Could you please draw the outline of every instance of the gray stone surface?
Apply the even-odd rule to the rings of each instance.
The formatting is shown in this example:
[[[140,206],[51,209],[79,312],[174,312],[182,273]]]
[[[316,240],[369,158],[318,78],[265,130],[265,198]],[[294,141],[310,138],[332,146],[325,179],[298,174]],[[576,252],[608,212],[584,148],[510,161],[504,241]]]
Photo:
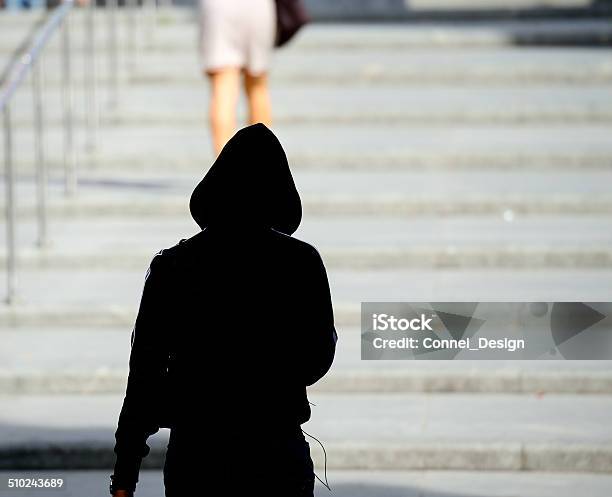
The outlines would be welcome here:
[[[456,83],[471,82],[533,81],[537,82],[608,81],[612,75],[611,56],[607,50],[555,48],[475,48],[467,50],[452,48],[443,51],[433,48],[426,48],[403,51],[392,51],[377,49],[365,49],[358,51],[330,51],[324,59],[318,53],[281,51],[275,57],[274,76],[278,81],[331,83],[351,81],[353,84],[384,81],[413,82],[451,81]],[[182,56],[174,57],[171,68],[163,63],[164,57],[152,54],[143,59],[134,79],[145,81],[185,81],[199,82],[201,77],[197,68],[197,59],[187,52]],[[574,68],[578,65],[585,71],[578,75]]]
[[[312,420],[304,425],[305,430],[323,440],[328,450],[328,467],[346,469],[426,469],[515,470],[528,469],[612,472],[612,432],[609,427],[607,412],[612,406],[610,397],[582,395],[577,403],[575,396],[522,396],[506,395],[493,396],[403,394],[399,395],[366,395],[336,394],[323,396],[311,395],[315,406]],[[63,447],[56,456],[61,468],[71,464],[90,468],[107,467],[121,396],[88,396],[86,403],[78,396],[31,396],[2,397],[3,408],[0,417],[0,430],[3,450],[0,465],[7,470],[19,457],[22,464],[28,464],[28,458],[44,456],[52,447]],[[157,454],[166,442],[168,433],[164,430],[150,440]],[[30,447],[27,458],[15,452],[21,447]],[[312,453],[318,465],[323,461],[316,448]],[[158,456],[154,456],[149,464],[159,464]]]
[[[359,322],[359,303],[363,301],[541,301],[609,301],[612,295],[612,272],[605,269],[571,270],[546,270],[484,269],[387,270],[330,270],[329,276],[335,307],[335,317],[339,326],[357,326]],[[141,271],[115,270],[93,270],[89,271],[49,270],[43,272],[22,270],[20,274],[18,300],[13,306],[0,308],[0,326],[47,326],[51,327],[80,326],[132,326],[141,292],[145,273],[144,267]]]
[[[370,84],[374,82],[428,82],[432,81],[502,83],[506,81],[557,82],[561,83],[608,82],[611,77],[609,57],[604,51],[585,49],[580,50],[525,48],[531,44],[566,44],[609,43],[611,29],[605,20],[588,19],[535,22],[506,22],[454,25],[435,24],[364,26],[350,27],[339,25],[312,26],[303,31],[290,49],[279,52],[274,73],[277,80],[286,82],[353,83]],[[129,52],[129,28],[125,18],[119,16],[120,78],[144,81],[182,81],[200,85],[201,79],[195,53],[197,33],[194,23],[160,22],[154,31],[144,31],[149,22],[144,16],[139,27],[136,71],[132,70]],[[107,22],[102,11],[96,32],[96,45],[102,48],[99,54],[99,77],[107,80],[109,75],[104,47],[108,44]],[[47,68],[48,83],[59,83],[60,67],[58,56],[60,41],[55,36],[48,47],[49,57]],[[24,23],[18,23],[5,30],[2,60],[7,60],[7,47],[13,47],[22,40]],[[81,47],[85,38],[82,31],[83,21],[78,14],[73,22],[75,43]],[[80,68],[84,54],[76,49],[75,67]],[[75,79],[82,80],[84,71],[75,70]],[[316,53],[322,49],[326,49],[326,57],[322,58]],[[5,25],[9,24],[11,16],[3,16]],[[464,65],[472,66],[471,72],[463,70]],[[193,15],[187,12],[182,15],[193,19]],[[583,71],[572,70],[579,64]],[[471,50],[461,51],[471,45]]]
[[[290,161],[298,167],[325,168],[331,163],[336,167],[358,167],[370,170],[386,166],[408,166],[421,168],[442,167],[448,168],[487,167],[507,168],[515,165],[520,169],[530,169],[542,164],[550,170],[557,162],[562,169],[593,164],[609,170],[612,147],[609,138],[612,126],[604,123],[541,126],[536,124],[494,126],[483,124],[458,126],[399,126],[392,124],[369,125],[349,124],[340,125],[327,123],[315,126],[283,124],[273,128],[287,149]],[[204,171],[212,161],[209,146],[209,135],[203,122],[201,126],[163,126],[113,127],[105,129],[93,161],[103,170],[168,170]],[[20,171],[28,171],[22,166],[33,164],[33,134],[22,132],[15,135],[16,160]],[[62,135],[60,129],[51,131],[46,135],[47,159],[59,170],[63,155]],[[92,159],[83,153],[78,153],[79,163],[86,167]],[[180,146],[181,154],[172,153]],[[143,148],[149,152],[142,157]],[[557,181],[554,174],[550,181]]]
[[[547,268],[608,267],[612,265],[612,221],[608,216],[595,218],[580,216],[568,216],[561,219],[549,216],[524,216],[506,211],[496,218],[469,216],[439,220],[431,216],[422,216],[405,219],[361,217],[337,218],[321,217],[306,218],[295,236],[316,245],[330,269],[404,268],[409,267],[526,267]],[[51,219],[52,242],[42,250],[36,247],[37,225],[32,219],[19,225],[19,264],[21,268],[97,268],[101,269],[118,268],[142,269],[149,263],[153,250],[172,246],[181,238],[188,238],[198,230],[193,222],[185,219],[169,220],[161,224],[150,216],[146,218],[121,219],[95,218],[70,220]],[[0,249],[0,262],[5,260],[5,252]],[[4,240],[4,233],[0,233],[0,245]]]
[[[273,77],[275,81],[289,84],[354,85],[376,85],[380,83],[399,83],[409,85],[439,83],[508,85],[508,83],[551,84],[593,84],[609,82],[612,78],[609,52],[605,49],[553,47],[473,47],[466,50],[461,47],[449,47],[442,51],[438,47],[393,51],[377,48],[357,50],[330,50],[324,59],[315,51],[279,51],[274,60]],[[135,71],[128,70],[125,62],[121,66],[120,78],[139,83],[178,83],[204,86],[195,51],[196,39],[194,30],[192,45],[186,50],[170,54],[146,51],[141,55]],[[61,82],[61,70],[58,64],[48,64],[46,74],[47,82],[55,85]],[[75,81],[83,81],[83,72],[79,71],[74,74]],[[108,81],[109,73],[100,71],[100,81]]]
[[[606,18],[589,18],[497,20],[455,23],[421,22],[412,24],[387,22],[383,24],[314,23],[308,26],[298,34],[291,44],[291,51],[331,49],[350,49],[372,47],[392,49],[427,47],[475,46],[556,45],[609,44],[612,29]],[[175,10],[160,14],[157,26],[149,31],[147,12],[143,12],[142,22],[138,28],[142,34],[136,41],[139,48],[165,53],[183,51],[194,43],[194,12],[187,10],[179,12]],[[5,54],[22,40],[23,30],[38,17],[38,13],[20,13],[10,15],[0,12],[0,24],[5,42],[0,48],[0,54]],[[95,32],[99,53],[104,54],[107,48],[108,28],[106,13],[99,10]],[[84,37],[82,16],[76,10],[73,14],[73,29],[77,54],[81,55]],[[126,19],[122,19],[118,25],[117,35],[123,48],[127,45],[128,35]],[[54,38],[49,45],[49,53],[56,54],[59,50],[59,43]]]
[[[340,326],[336,360],[331,373],[310,390],[317,392],[397,392],[426,391],[517,393],[596,393],[608,395],[612,393],[612,361],[367,361],[361,361],[359,329]],[[131,327],[127,325],[119,328],[82,328],[51,330],[41,327],[25,327],[1,331],[2,347],[0,351],[0,394],[74,394],[121,393],[125,390]]]
[[[571,86],[561,84],[521,86],[509,85],[504,86],[436,84],[412,87],[408,92],[403,84],[377,84],[378,91],[374,92],[368,87],[346,87],[340,93],[335,86],[288,85],[273,81],[274,121],[278,124],[336,123],[424,125],[467,124],[489,123],[500,124],[611,122],[612,118],[612,91],[608,85],[592,84],[586,92],[578,92]],[[208,103],[208,88],[204,85],[175,84],[171,87],[161,84],[133,84],[122,89],[122,104],[119,111],[104,116],[103,122],[117,126],[173,124],[180,126],[200,126],[205,122]],[[61,89],[53,87],[45,91],[45,121],[58,126],[63,116]],[[19,129],[31,129],[33,118],[30,93],[18,92],[15,102],[15,119]],[[79,122],[84,123],[84,107],[79,105],[76,109]],[[77,103],[85,98],[79,88],[74,97]],[[245,117],[245,106],[243,101],[240,107],[240,116]]]
[[[332,18],[363,20],[379,19],[418,18],[422,16],[428,18],[437,15],[444,18],[455,19],[462,15],[468,18],[492,16],[496,17],[505,16],[511,17],[521,14],[527,16],[545,12],[570,15],[574,12],[579,12],[596,7],[584,0],[555,0],[544,2],[529,0],[514,0],[510,1],[488,0],[415,0],[408,2],[401,0],[342,0],[331,3],[321,0],[307,0],[306,4],[313,10],[314,15],[327,19]]]
[[[559,171],[555,173],[540,171],[529,172],[521,170],[491,171],[484,169],[472,171],[440,171],[421,170],[395,171],[381,170],[373,166],[371,170],[352,171],[348,182],[346,171],[330,170],[296,170],[293,175],[300,194],[307,198],[346,197],[352,195],[362,198],[417,198],[450,196],[458,199],[490,195],[496,197],[520,198],[532,196],[546,200],[553,200],[558,196],[594,197],[598,195],[606,198],[612,195],[612,168],[586,171],[574,170]],[[124,200],[134,197],[153,204],[161,195],[188,203],[189,195],[208,169],[209,162],[186,172],[155,174],[149,175],[145,168],[140,176],[125,177],[119,173],[106,173],[84,168],[81,180],[82,194],[74,200],[76,204],[89,202],[89,197],[110,203],[114,200]],[[63,185],[57,171],[50,191],[54,193],[52,200],[63,198]],[[35,184],[32,177],[26,176],[20,183],[23,192],[34,192]],[[20,205],[32,205],[36,199],[24,194]],[[463,148],[470,145],[457,136],[456,140]],[[583,146],[595,145],[594,141]],[[346,136],[346,147],[350,140]]]
[[[612,271],[608,269],[544,270],[485,269],[419,269],[391,270],[329,270],[329,277],[333,298],[340,309],[346,302],[355,305],[362,301],[479,301],[483,300],[516,301],[609,301],[612,296]],[[23,269],[20,274],[20,289],[21,301],[28,306],[41,307],[55,306],[59,309],[82,306],[82,311],[95,313],[95,308],[135,309],[141,294],[146,266],[138,270],[117,269],[83,270],[76,271],[52,269],[43,272]],[[1,316],[6,316],[10,311],[3,307]]]
[[[535,47],[530,44],[605,41],[612,29],[607,21],[565,22],[520,22],[441,25],[311,26],[276,57],[272,80],[277,132],[287,148],[305,203],[305,223],[298,235],[317,244],[327,260],[340,336],[337,361],[330,375],[312,390],[314,417],[306,429],[327,443],[331,468],[377,468],[389,472],[339,473],[339,495],[521,496],[609,495],[609,477],[596,472],[612,472],[612,433],[609,428],[612,382],[610,362],[367,362],[359,360],[358,303],[365,300],[548,300],[607,301],[612,299],[610,260],[612,197],[612,109],[608,82],[612,81],[612,57],[606,48]],[[58,39],[49,47],[46,115],[51,128],[45,142],[51,168],[51,244],[40,258],[31,247],[35,236],[30,93],[24,89],[14,106],[19,209],[18,243],[21,248],[17,305],[0,308],[0,461],[2,467],[44,466],[110,468],[112,437],[125,380],[130,335],[148,261],[157,250],[195,232],[187,208],[188,194],[212,161],[205,121],[207,90],[197,68],[194,25],[189,11],[164,10],[156,31],[141,37],[136,68],[130,72],[123,50],[120,62],[120,107],[113,113],[106,108],[106,85],[99,86],[102,117],[97,153],[83,154],[83,94],[76,92],[78,158],[82,180],[76,200],[62,197]],[[97,489],[100,473],[78,473],[71,489]],[[19,26],[6,28],[6,16],[0,16],[3,55]],[[159,467],[166,434],[156,438],[148,465]],[[470,469],[465,473],[390,472],[409,468]],[[74,19],[74,40],[84,41],[80,19]],[[82,79],[82,53],[76,53],[75,76]],[[97,32],[99,45],[106,44],[104,17]],[[107,59],[99,58],[100,78],[108,78]],[[119,27],[122,49],[128,33],[122,21]],[[313,453],[320,468],[322,454],[313,442]],[[34,449],[30,456],[19,459],[23,447]],[[563,472],[553,475],[519,470]]]
[[[550,248],[567,246],[585,249],[591,246],[604,246],[612,243],[612,219],[606,216],[599,217],[571,216],[523,216],[516,214],[511,220],[506,220],[501,216],[462,216],[443,218],[422,216],[403,219],[393,218],[351,217],[347,218],[329,217],[304,218],[294,237],[308,241],[323,251],[335,248],[374,248],[418,246],[494,247],[511,244],[521,247],[546,247]],[[51,236],[50,245],[44,253],[62,253],[72,256],[116,251],[119,256],[140,253],[147,261],[156,248],[165,248],[173,245],[181,238],[186,238],[196,234],[199,229],[193,220],[180,217],[167,219],[162,223],[158,220],[149,218],[112,218],[96,216],[86,219],[50,219],[49,229]],[[33,250],[37,234],[37,226],[34,219],[21,221],[18,242],[20,248]],[[0,231],[0,246],[4,243],[5,233]]]

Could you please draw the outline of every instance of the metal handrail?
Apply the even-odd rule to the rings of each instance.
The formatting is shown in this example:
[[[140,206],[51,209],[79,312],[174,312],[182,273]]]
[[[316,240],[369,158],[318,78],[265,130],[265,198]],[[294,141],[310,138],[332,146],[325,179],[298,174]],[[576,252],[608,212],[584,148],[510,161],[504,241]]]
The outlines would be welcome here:
[[[3,114],[5,141],[5,152],[6,220],[7,232],[6,237],[7,289],[6,302],[10,304],[14,301],[16,286],[16,246],[15,227],[16,223],[15,180],[13,157],[12,128],[10,102],[30,71],[33,73],[33,88],[36,125],[35,126],[37,186],[37,212],[39,236],[39,245],[46,244],[46,169],[44,161],[42,131],[43,133],[40,75],[40,64],[36,64],[49,40],[60,26],[64,25],[63,61],[64,71],[68,70],[65,91],[71,92],[70,83],[69,39],[66,19],[73,6],[73,0],[65,0],[54,11],[35,36],[29,48],[13,68],[6,84],[0,93],[0,110]],[[67,104],[64,116],[66,124],[72,127],[72,110]],[[72,147],[72,128],[67,134],[66,147]],[[67,161],[71,154],[68,150],[65,156]],[[66,170],[75,165],[66,163]]]
[[[33,65],[38,59],[42,51],[49,39],[55,31],[62,23],[74,4],[74,0],[64,0],[62,4],[57,7],[49,18],[40,29],[35,37],[26,53],[22,56],[19,62],[11,73],[5,86],[0,92],[0,112],[4,111],[9,104],[11,98],[17,90]]]
[[[38,235],[37,245],[41,247],[47,244],[47,207],[46,198],[47,176],[43,137],[44,129],[42,94],[43,51],[51,38],[58,30],[62,30],[61,46],[64,147],[64,164],[65,194],[71,195],[75,194],[77,185],[76,156],[74,133],[72,78],[72,65],[70,45],[70,14],[74,5],[74,0],[62,0],[36,33],[24,54],[13,64],[6,83],[0,90],[0,111],[3,115],[4,133],[6,203],[5,207],[6,225],[6,258],[7,286],[6,301],[9,305],[15,301],[17,251],[15,234],[16,222],[15,177],[13,154],[13,132],[11,116],[11,100],[28,75],[32,73],[36,175],[36,204]],[[86,151],[95,149],[98,123],[97,80],[96,75],[95,24],[93,14],[96,9],[96,0],[90,0],[84,26],[86,55],[85,67]],[[117,38],[116,13],[118,0],[106,0],[108,16],[108,32],[109,104],[111,108],[117,105],[119,82],[119,44]],[[130,11],[127,15],[127,27],[130,38],[130,70],[133,70],[136,47],[137,16],[133,10],[140,4],[135,0],[129,4]]]

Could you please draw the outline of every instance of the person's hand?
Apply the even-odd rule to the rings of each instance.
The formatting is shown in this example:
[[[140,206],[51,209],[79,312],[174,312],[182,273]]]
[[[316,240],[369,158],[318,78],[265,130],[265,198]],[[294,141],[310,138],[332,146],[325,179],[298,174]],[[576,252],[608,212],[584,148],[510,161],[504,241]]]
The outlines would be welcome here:
[[[113,492],[113,497],[133,497],[133,493],[130,491],[126,490],[122,490],[118,489],[120,490],[115,490],[114,494]]]

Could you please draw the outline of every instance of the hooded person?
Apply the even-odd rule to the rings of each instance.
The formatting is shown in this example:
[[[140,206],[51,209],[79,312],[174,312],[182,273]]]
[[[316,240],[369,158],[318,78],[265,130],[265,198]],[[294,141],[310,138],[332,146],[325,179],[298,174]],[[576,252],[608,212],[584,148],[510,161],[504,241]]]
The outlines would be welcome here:
[[[261,123],[242,129],[229,141],[191,196],[190,212],[202,231],[159,253],[152,260],[146,278],[138,315],[133,329],[128,383],[115,437],[116,462],[111,487],[115,495],[128,495],[135,490],[142,458],[150,451],[146,439],[163,427],[171,428],[164,469],[165,496],[192,495],[211,485],[223,485],[223,492],[230,495],[301,497],[313,496],[314,474],[308,446],[300,427],[311,415],[306,388],[324,376],[333,361],[337,337],[327,276],[321,257],[312,246],[291,236],[301,223],[301,203],[282,146],[274,134]]]

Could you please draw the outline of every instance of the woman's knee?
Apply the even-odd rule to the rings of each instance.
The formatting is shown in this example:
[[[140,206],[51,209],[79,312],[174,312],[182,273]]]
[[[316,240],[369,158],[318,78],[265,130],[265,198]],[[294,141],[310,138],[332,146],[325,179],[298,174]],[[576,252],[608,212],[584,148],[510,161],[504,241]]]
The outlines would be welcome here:
[[[256,74],[256,75],[245,72],[244,78],[244,82],[245,90],[247,94],[259,91],[259,92],[266,91],[267,93],[268,83],[268,78],[267,73]]]

